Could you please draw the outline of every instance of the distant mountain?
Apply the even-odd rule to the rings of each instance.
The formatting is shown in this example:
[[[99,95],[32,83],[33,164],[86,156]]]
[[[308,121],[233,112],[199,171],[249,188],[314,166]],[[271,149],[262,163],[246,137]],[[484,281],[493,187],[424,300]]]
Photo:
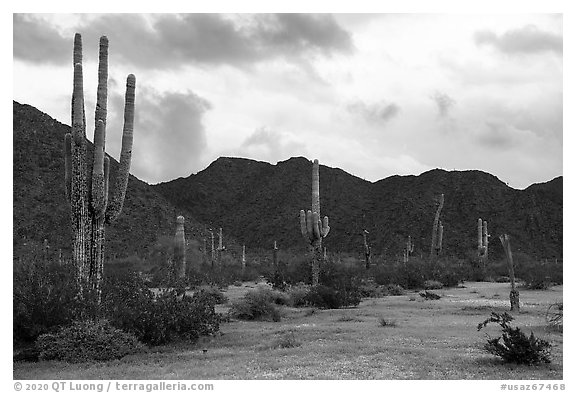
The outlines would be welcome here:
[[[462,257],[476,249],[477,218],[488,220],[492,255],[503,256],[498,236],[505,232],[512,236],[513,249],[540,258],[562,258],[562,177],[521,190],[512,189],[493,175],[479,171],[456,171],[432,170],[417,176],[394,176],[372,183],[349,174],[341,170],[320,165],[321,214],[329,216],[331,231],[323,244],[332,251],[362,252],[362,229],[370,231],[369,239],[374,253],[390,257],[400,256],[408,236],[415,240],[417,254],[427,255],[430,250],[432,226],[438,195],[445,193],[445,202],[441,217],[444,227],[444,249],[447,254]],[[300,209],[311,209],[311,161],[299,156],[273,165],[268,163],[238,158],[220,158],[198,174],[152,186],[173,204],[188,211],[199,220],[216,222],[250,248],[270,248],[275,239],[282,248],[305,249],[305,244],[300,234],[298,213]]]
[[[444,251],[450,255],[463,256],[476,249],[476,223],[479,216],[487,220],[491,236],[491,255],[496,258],[503,256],[497,235],[507,232],[512,238],[513,249],[540,258],[562,258],[562,177],[521,190],[512,189],[494,176],[480,171],[456,171],[432,170],[417,176],[394,176],[372,183],[351,175],[342,170],[320,165],[321,213],[330,217],[331,231],[324,243],[329,251],[343,251],[360,255],[362,251],[362,230],[367,229],[374,254],[381,254],[388,258],[399,256],[409,234],[416,241],[415,253],[427,255],[430,249],[432,226],[438,195],[445,193],[445,203],[441,217],[444,227]],[[130,176],[123,212],[117,222],[108,227],[106,248],[108,257],[137,255],[145,259],[160,236],[172,236],[175,230],[175,216],[185,215],[187,238],[201,241],[209,237],[207,229],[222,227],[227,248],[238,253],[242,243],[250,250],[270,249],[276,239],[280,248],[300,252],[306,248],[299,229],[299,209],[311,209],[311,161],[303,157],[293,158],[275,165],[247,159],[222,157],[199,173],[152,186]],[[52,249],[70,250],[71,237],[69,208],[64,196],[63,137],[70,128],[32,107],[13,102],[13,237],[15,258],[26,255],[31,244],[41,244],[45,238]],[[111,179],[116,175],[118,163],[111,158]]]
[[[70,132],[70,127],[60,123],[49,116],[28,105],[13,102],[13,231],[14,257],[25,256],[33,244],[41,244],[46,238],[52,251],[62,249],[65,256],[71,251],[71,234],[70,211],[64,192],[64,170],[63,143],[65,133]],[[130,175],[123,210],[118,220],[106,228],[106,253],[108,257],[124,257],[135,255],[146,258],[159,237],[173,235],[175,231],[175,218],[182,213],[186,218],[186,233],[189,238],[195,237],[201,239],[204,235],[204,225],[199,223],[184,210],[175,207],[148,185],[135,177]],[[115,178],[119,163],[111,157],[111,181]],[[92,154],[93,146],[90,142],[87,150]]]

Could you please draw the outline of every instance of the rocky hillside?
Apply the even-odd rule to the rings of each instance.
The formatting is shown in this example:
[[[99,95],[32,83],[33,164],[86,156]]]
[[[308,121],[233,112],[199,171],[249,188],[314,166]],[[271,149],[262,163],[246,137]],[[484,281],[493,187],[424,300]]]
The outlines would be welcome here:
[[[438,195],[445,193],[445,203],[441,218],[444,226],[444,249],[447,254],[463,257],[476,249],[476,222],[479,216],[488,221],[491,235],[491,254],[495,259],[502,255],[498,234],[511,234],[513,249],[540,258],[562,258],[562,177],[521,190],[512,189],[493,175],[479,171],[456,171],[432,170],[417,176],[394,176],[372,183],[351,175],[342,170],[320,165],[321,214],[330,216],[331,231],[324,243],[329,251],[341,251],[360,255],[362,251],[362,230],[367,228],[373,252],[391,258],[401,255],[402,248],[409,235],[416,241],[415,254],[429,254],[433,221]],[[207,229],[222,227],[230,250],[245,243],[250,250],[270,249],[275,239],[281,249],[305,250],[299,227],[299,209],[310,209],[311,162],[302,156],[274,164],[239,158],[220,158],[199,173],[152,186],[131,176],[123,212],[118,221],[107,229],[107,252],[110,257],[123,257],[135,255],[145,259],[160,237],[173,235],[175,216],[182,214],[187,218],[186,232],[189,239],[196,238],[200,244],[208,237]],[[13,228],[14,258],[25,255],[32,245],[38,245],[47,239],[51,248],[69,252],[71,239],[69,209],[64,197],[63,138],[69,128],[32,107],[13,102]],[[115,176],[118,163],[111,158],[111,179]]]

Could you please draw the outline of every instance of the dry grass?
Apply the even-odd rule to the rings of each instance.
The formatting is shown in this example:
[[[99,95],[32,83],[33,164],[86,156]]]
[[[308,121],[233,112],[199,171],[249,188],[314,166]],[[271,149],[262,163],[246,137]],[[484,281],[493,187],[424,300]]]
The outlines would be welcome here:
[[[58,362],[14,363],[14,379],[396,379],[504,379],[508,380],[549,379],[562,379],[563,333],[547,330],[545,316],[548,306],[562,297],[562,286],[545,291],[520,291],[521,312],[515,316],[514,325],[549,341],[553,344],[551,364],[534,367],[502,364],[497,358],[482,351],[485,333],[476,331],[476,325],[489,315],[491,311],[508,311],[508,283],[477,283],[469,282],[466,288],[440,289],[441,299],[431,302],[420,298],[414,301],[408,299],[414,294],[365,300],[357,308],[338,310],[318,310],[313,313],[306,310],[283,307],[283,322],[252,322],[236,321],[221,325],[222,334],[194,345],[175,345],[152,349],[149,353],[131,356],[118,361],[95,364],[69,364]],[[246,286],[230,287],[226,294],[231,300],[251,289]],[[384,330],[379,322],[383,315],[387,321],[394,321],[398,327]],[[486,329],[490,335],[497,336],[499,330],[495,327]]]

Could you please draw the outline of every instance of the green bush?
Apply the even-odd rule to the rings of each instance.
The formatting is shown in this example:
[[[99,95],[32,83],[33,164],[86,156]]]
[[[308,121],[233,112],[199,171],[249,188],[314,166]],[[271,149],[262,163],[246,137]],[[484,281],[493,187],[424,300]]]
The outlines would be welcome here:
[[[214,304],[225,304],[228,300],[227,298],[218,287],[210,285],[204,285],[199,288],[197,292],[202,292],[213,299],[214,300]]]
[[[270,293],[273,291],[258,289],[246,293],[244,297],[232,303],[229,313],[231,317],[242,320],[257,321],[270,321],[279,322],[281,319],[281,314]]]
[[[401,296],[405,294],[405,290],[404,289],[401,285],[394,284],[390,284],[386,286],[386,291],[388,296]]]
[[[36,346],[39,351],[39,359],[44,360],[58,360],[70,362],[105,361],[119,359],[127,355],[142,351],[144,347],[133,334],[127,333],[113,327],[105,320],[94,321],[89,320],[85,321],[75,321],[69,326],[64,327],[54,334],[46,334],[39,336],[36,342]]]
[[[23,260],[14,264],[13,279],[13,339],[15,344],[31,343],[41,334],[52,332],[63,326],[69,324],[83,312],[85,306],[77,300],[77,283],[75,277],[75,270],[71,264],[61,265],[55,262],[44,261],[39,258],[33,258],[29,260]]]
[[[310,286],[303,284],[293,286],[289,287],[286,292],[289,297],[290,301],[290,306],[295,307],[306,307],[306,297],[310,289]]]
[[[213,334],[219,330],[219,318],[214,309],[215,301],[213,294],[200,291],[192,296],[185,295],[181,288],[164,290],[157,294],[150,290],[139,275],[132,274],[111,279],[107,281],[103,292],[102,309],[112,325],[133,334],[142,342],[153,345],[158,345],[179,339],[195,341],[201,336]]]
[[[325,309],[336,309],[344,307],[357,306],[361,300],[360,291],[347,291],[344,289],[337,290],[327,286],[319,285],[311,288],[305,298],[306,304],[312,306]]]
[[[379,317],[378,322],[379,320],[379,326],[384,327],[396,327],[397,325],[396,321],[387,319],[383,317]]]
[[[501,358],[506,362],[533,365],[541,363],[550,363],[550,354],[551,344],[547,341],[535,337],[532,331],[529,337],[518,328],[511,328],[510,323],[514,318],[505,312],[502,314],[492,312],[490,317],[483,322],[478,324],[477,330],[480,330],[490,323],[495,323],[501,326],[502,330],[502,336],[497,338],[489,338],[484,347],[486,351]]]
[[[385,286],[376,284],[371,282],[363,282],[358,288],[361,297],[376,298],[381,298],[389,295],[389,294]]]
[[[273,349],[282,349],[299,347],[303,344],[295,337],[294,331],[289,331],[284,333],[278,338],[272,342],[273,343],[269,346]]]
[[[426,280],[424,283],[424,288],[425,290],[429,290],[442,289],[444,285],[440,282],[435,280]]]

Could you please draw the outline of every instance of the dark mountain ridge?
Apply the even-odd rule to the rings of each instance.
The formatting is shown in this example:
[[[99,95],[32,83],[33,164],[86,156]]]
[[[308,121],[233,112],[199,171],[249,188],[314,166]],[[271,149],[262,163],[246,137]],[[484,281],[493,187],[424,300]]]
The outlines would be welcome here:
[[[521,190],[512,189],[493,175],[478,170],[460,171],[430,170],[418,176],[393,176],[374,182],[365,181],[342,170],[320,165],[321,213],[330,217],[331,231],[324,243],[329,251],[341,251],[360,255],[363,251],[361,231],[367,228],[369,241],[375,255],[382,254],[388,259],[400,256],[408,235],[416,242],[415,254],[428,255],[430,248],[432,226],[438,195],[445,193],[445,203],[441,217],[444,227],[444,251],[447,255],[464,256],[476,250],[476,221],[480,217],[487,221],[491,239],[491,256],[497,258],[503,256],[497,235],[507,232],[512,238],[513,249],[539,258],[562,258],[562,176]],[[159,236],[173,236],[175,216],[185,215],[187,239],[195,238],[201,243],[208,235],[207,228],[223,228],[226,245],[239,249],[242,243],[249,249],[270,249],[276,240],[281,249],[306,250],[299,228],[299,209],[311,209],[311,162],[302,156],[273,164],[248,159],[221,157],[196,174],[151,186],[131,176],[122,213],[118,221],[108,228],[106,247],[110,256],[126,257],[135,254],[145,259]],[[70,249],[70,230],[69,209],[64,197],[63,160],[63,137],[69,128],[32,107],[14,102],[13,122],[14,178],[14,256],[25,255],[28,241],[41,243],[45,238],[53,248]],[[111,158],[111,178],[115,176],[118,163]]]
[[[444,227],[444,249],[447,254],[462,257],[476,250],[476,224],[479,217],[488,221],[493,254],[502,255],[498,234],[507,233],[514,239],[514,249],[539,258],[562,258],[562,177],[521,190],[512,189],[493,175],[477,170],[458,171],[430,170],[418,176],[392,176],[373,183],[348,174],[340,169],[320,165],[321,213],[330,217],[331,232],[324,243],[328,250],[362,253],[362,229],[370,231],[369,239],[374,252],[389,257],[399,257],[409,235],[415,240],[417,254],[427,255],[430,249],[432,225],[439,195],[445,193],[445,203],[441,217]],[[300,234],[298,214],[300,209],[310,209],[311,161],[298,157],[272,164],[243,159],[221,157],[204,170],[184,178],[151,186],[177,206],[187,210],[200,221],[215,221],[250,248],[270,248],[275,239],[282,248],[306,249]]]
[[[64,136],[71,128],[30,106],[13,102],[13,234],[14,258],[26,256],[33,244],[42,244],[45,238],[53,253],[62,250],[65,258],[69,255],[71,247],[71,228],[69,204],[66,200],[64,190]],[[184,215],[186,219],[185,229],[187,237],[200,239],[206,236],[205,226],[194,219],[187,211],[174,207],[161,195],[152,190],[148,184],[131,175],[129,179],[123,210],[118,220],[106,228],[106,255],[110,258],[120,258],[136,255],[146,259],[157,240],[163,236],[173,236],[175,231],[175,220],[178,215]],[[118,168],[118,162],[111,157],[110,182],[114,181]],[[92,155],[93,145],[88,142],[88,155]]]

